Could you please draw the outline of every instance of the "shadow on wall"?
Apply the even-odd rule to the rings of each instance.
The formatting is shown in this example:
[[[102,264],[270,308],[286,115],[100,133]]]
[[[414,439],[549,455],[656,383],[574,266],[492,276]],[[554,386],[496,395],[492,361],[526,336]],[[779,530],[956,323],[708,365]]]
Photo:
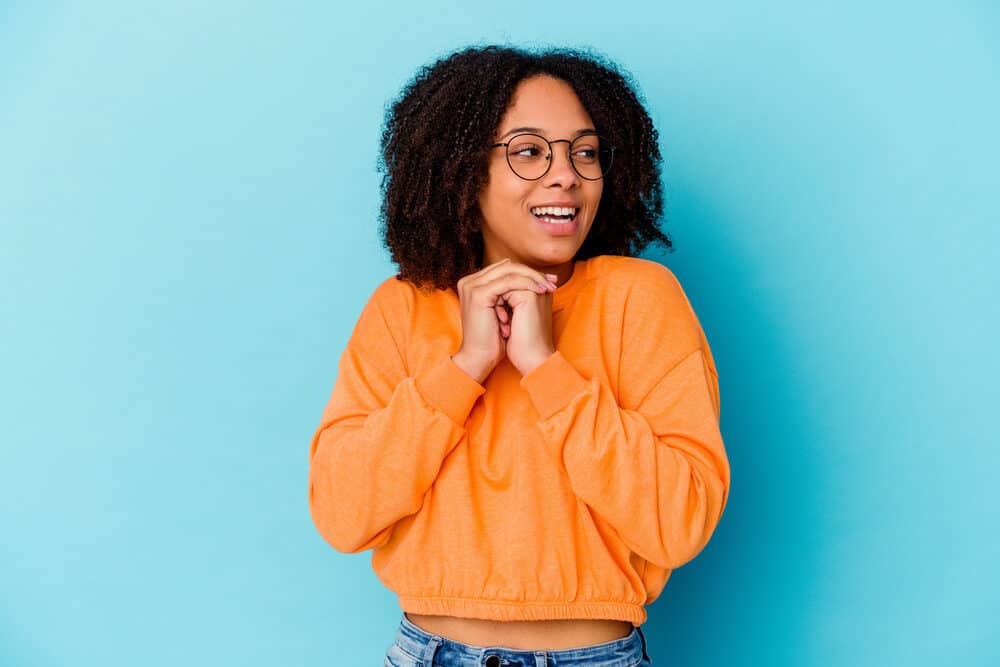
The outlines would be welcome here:
[[[833,534],[833,528],[822,525],[824,499],[818,495],[822,464],[805,444],[812,440],[808,405],[803,401],[809,390],[796,370],[797,359],[787,351],[801,348],[766,299],[755,293],[751,262],[744,259],[724,228],[742,228],[731,210],[723,215],[712,206],[716,195],[689,190],[668,194],[671,220],[665,227],[676,249],[671,253],[658,246],[644,256],[670,268],[680,281],[706,333],[719,372],[722,431],[732,472],[730,499],[711,541],[695,559],[673,572],[658,600],[648,607],[649,619],[645,627],[653,661],[681,665],[725,665],[733,645],[761,647],[760,658],[772,664],[794,664],[800,653],[794,639],[808,636],[809,602],[821,572],[819,536]]]

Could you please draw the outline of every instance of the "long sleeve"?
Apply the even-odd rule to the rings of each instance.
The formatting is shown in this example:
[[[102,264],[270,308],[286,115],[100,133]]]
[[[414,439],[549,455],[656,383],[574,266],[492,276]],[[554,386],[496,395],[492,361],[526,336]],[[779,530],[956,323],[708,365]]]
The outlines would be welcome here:
[[[706,545],[720,519],[728,499],[730,471],[719,427],[720,408],[717,377],[707,341],[685,295],[673,275],[661,267],[652,280],[639,285],[628,297],[623,318],[619,386],[629,386],[630,405],[620,405],[607,381],[583,376],[559,350],[520,380],[540,416],[537,424],[546,443],[563,463],[575,494],[618,531],[625,544],[652,564],[673,569],[693,559]]]
[[[388,322],[409,322],[402,299],[394,300],[390,281],[377,289],[364,308],[340,360],[336,382],[310,446],[309,503],[313,521],[323,538],[338,551],[351,553],[381,546],[388,541],[395,522],[420,510],[424,495],[438,476],[443,460],[465,434],[464,423],[484,388],[445,356],[424,370],[411,375],[406,367],[402,333],[391,331]]]

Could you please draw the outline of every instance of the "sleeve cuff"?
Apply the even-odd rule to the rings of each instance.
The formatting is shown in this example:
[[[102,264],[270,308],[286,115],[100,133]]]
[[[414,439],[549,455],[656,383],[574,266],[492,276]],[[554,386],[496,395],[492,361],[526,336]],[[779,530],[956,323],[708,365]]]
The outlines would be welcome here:
[[[547,359],[521,378],[520,386],[526,390],[542,420],[548,418],[569,404],[572,399],[589,388],[589,381],[576,370],[558,349]]]
[[[485,388],[454,363],[449,355],[432,368],[414,378],[416,389],[428,404],[444,413],[457,424],[463,425],[479,396],[485,393]]]

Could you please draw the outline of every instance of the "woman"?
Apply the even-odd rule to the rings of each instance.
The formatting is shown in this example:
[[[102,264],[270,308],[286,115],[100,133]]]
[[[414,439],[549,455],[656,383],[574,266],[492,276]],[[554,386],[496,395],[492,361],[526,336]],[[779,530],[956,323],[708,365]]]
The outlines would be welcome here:
[[[345,554],[373,549],[372,566],[382,582],[398,594],[403,615],[385,665],[651,665],[640,626],[672,571],[701,552],[715,528],[727,502],[731,473],[719,429],[718,379],[708,343],[684,291],[668,268],[635,255],[653,240],[672,245],[656,225],[663,209],[656,130],[632,88],[614,65],[574,50],[554,50],[538,54],[509,47],[466,48],[422,69],[388,111],[382,144],[384,239],[401,271],[380,284],[367,301],[340,360],[338,377],[310,447],[310,511],[321,536]]]

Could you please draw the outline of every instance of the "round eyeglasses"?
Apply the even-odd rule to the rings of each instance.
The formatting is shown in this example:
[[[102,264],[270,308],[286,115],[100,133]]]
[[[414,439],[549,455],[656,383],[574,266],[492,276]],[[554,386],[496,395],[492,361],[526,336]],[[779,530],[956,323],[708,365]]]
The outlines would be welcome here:
[[[506,147],[506,159],[511,170],[519,177],[525,180],[537,180],[546,175],[552,165],[553,144],[562,142],[569,144],[568,151],[570,162],[577,174],[585,180],[601,180],[608,172],[612,163],[615,149],[606,139],[595,133],[581,135],[573,140],[563,139],[550,141],[539,135],[527,133],[516,135],[507,142],[492,144],[490,149],[502,146]]]

